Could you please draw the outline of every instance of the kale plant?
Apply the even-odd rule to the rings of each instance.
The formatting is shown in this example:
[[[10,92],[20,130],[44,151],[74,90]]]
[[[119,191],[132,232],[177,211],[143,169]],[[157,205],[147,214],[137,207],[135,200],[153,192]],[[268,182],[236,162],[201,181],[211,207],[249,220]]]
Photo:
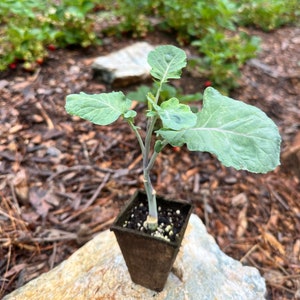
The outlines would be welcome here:
[[[136,136],[143,156],[143,169],[144,185],[147,196],[149,208],[149,215],[147,219],[148,229],[155,230],[157,226],[157,216],[156,193],[151,181],[150,172],[154,165],[156,158],[167,144],[181,148],[185,143],[190,151],[204,151],[209,152],[217,156],[224,166],[233,167],[238,170],[246,170],[256,173],[265,173],[272,170],[280,163],[279,159],[281,138],[276,125],[264,112],[255,107],[222,95],[218,91],[211,87],[206,88],[203,95],[203,106],[199,112],[193,112],[189,105],[182,103],[175,97],[161,101],[160,97],[163,85],[171,79],[179,79],[183,68],[186,66],[186,53],[173,45],[159,46],[148,54],[148,62],[152,69],[150,73],[158,85],[155,93],[148,92],[147,97],[148,106],[145,112],[147,122],[145,139],[142,138],[141,129],[135,125],[136,111],[131,109],[132,101],[121,92],[104,93],[91,95],[83,93],[68,95],[66,99],[66,111],[72,115],[78,116],[97,125],[109,125],[121,117],[129,124]],[[154,148],[151,147],[153,138],[155,138]]]

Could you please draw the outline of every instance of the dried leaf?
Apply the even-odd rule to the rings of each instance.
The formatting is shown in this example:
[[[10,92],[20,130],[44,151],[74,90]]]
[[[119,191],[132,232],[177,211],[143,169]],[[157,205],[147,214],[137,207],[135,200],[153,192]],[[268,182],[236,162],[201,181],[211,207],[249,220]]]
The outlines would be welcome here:
[[[274,235],[267,231],[264,231],[262,234],[264,241],[270,245],[273,248],[277,251],[282,255],[285,255],[285,250],[282,244],[276,239]]]
[[[300,239],[297,239],[295,243],[294,244],[293,251],[296,262],[298,262],[299,264],[300,260]],[[299,267],[300,269],[300,264]]]
[[[243,207],[243,209],[239,212],[238,219],[238,225],[236,234],[238,238],[242,237],[247,229],[248,224],[247,215],[247,211],[248,207],[247,205]]]
[[[6,278],[10,277],[18,273],[26,267],[27,265],[26,263],[23,263],[16,265],[11,268],[11,269],[4,273],[3,277]]]
[[[23,125],[19,124],[16,125],[10,128],[9,133],[12,134],[16,133],[22,130],[23,129]]]
[[[182,180],[186,181],[192,176],[198,173],[199,172],[199,168],[198,167],[194,167],[196,168],[189,169],[186,173],[182,174]]]
[[[20,215],[22,215],[22,219],[26,222],[31,223],[36,222],[39,218],[40,217],[36,212],[32,211],[28,212],[25,212]]]
[[[279,216],[279,212],[278,210],[274,210],[274,209],[271,211],[271,215],[268,222],[268,225],[274,227],[272,228],[277,228],[278,224]]]
[[[246,193],[242,192],[244,193],[241,193],[235,196],[231,199],[231,202],[232,206],[236,207],[237,206],[246,205],[248,201],[248,199]]]
[[[227,233],[228,231],[228,227],[224,225],[221,221],[217,219],[215,222],[215,228],[217,229],[218,235],[222,236],[222,235]]]
[[[31,189],[29,195],[29,200],[32,205],[35,209],[37,213],[38,214],[44,218],[47,216],[48,212],[52,207],[46,200],[47,191],[40,189]]]
[[[25,169],[21,169],[16,175],[13,180],[13,186],[15,190],[16,194],[18,198],[24,205],[28,204],[29,198],[29,191],[27,174]]]
[[[31,141],[32,143],[37,144],[41,144],[41,143],[43,139],[41,134],[36,134],[32,137]]]

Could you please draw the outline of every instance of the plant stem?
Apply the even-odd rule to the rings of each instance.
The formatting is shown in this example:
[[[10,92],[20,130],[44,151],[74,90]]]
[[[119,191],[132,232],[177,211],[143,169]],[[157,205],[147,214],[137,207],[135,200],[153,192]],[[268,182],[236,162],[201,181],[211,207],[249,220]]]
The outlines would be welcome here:
[[[128,123],[135,133],[139,142],[142,153],[143,159],[143,169],[144,185],[147,196],[148,204],[149,214],[146,221],[148,229],[155,231],[158,226],[158,218],[156,196],[156,192],[152,185],[150,176],[150,172],[153,167],[156,158],[159,152],[153,151],[152,156],[150,153],[151,142],[155,124],[159,116],[151,116],[147,121],[146,135],[144,144],[143,141],[136,127],[131,120],[128,120]],[[162,82],[160,82],[157,92],[155,96],[155,104],[157,104],[159,99],[160,94],[162,87]],[[162,147],[162,148],[166,146],[168,142],[164,141]]]
[[[151,157],[147,167],[148,171],[150,172],[155,162],[156,158],[161,151],[168,143],[166,140],[164,140],[161,147],[160,152],[158,152],[154,151]]]
[[[151,221],[149,224],[149,229],[154,230],[157,228],[158,223],[156,197],[156,192],[153,187],[151,181],[150,175],[150,171],[154,164],[155,159],[158,153],[154,152],[149,161],[150,154],[150,150],[152,134],[155,124],[157,120],[157,117],[151,117],[147,123],[147,131],[145,140],[145,144],[144,144],[140,134],[136,127],[131,120],[127,120],[130,126],[134,132],[138,140],[141,150],[143,158],[143,167],[144,185],[147,196],[149,212],[149,217]]]
[[[154,226],[157,227],[157,217],[158,219],[157,211],[156,196],[156,192],[152,185],[151,181],[150,174],[149,170],[146,168],[144,170],[144,184],[147,196],[148,202],[149,213],[149,217],[154,220],[155,220],[156,225]]]
[[[160,95],[160,94],[162,87],[163,82],[161,81],[159,84],[159,86],[155,96],[155,102],[157,105]]]
[[[149,161],[150,153],[151,140],[154,127],[155,124],[157,120],[157,116],[149,118],[147,124],[147,128],[145,142],[145,149],[143,157],[143,167],[144,183],[145,189],[147,196],[149,211],[149,215],[152,219],[156,219],[156,224],[157,222],[157,210],[156,197],[156,193],[152,185],[150,175]]]
[[[143,157],[145,153],[145,147],[143,141],[139,132],[137,129],[137,128],[133,123],[131,120],[127,120],[130,126],[133,130],[137,138],[141,149],[142,155]]]
[[[149,215],[147,219],[147,224],[148,228],[152,230],[156,230],[158,223],[157,203],[156,202],[156,192],[152,185],[151,181],[150,172],[155,162],[156,158],[159,153],[159,152],[154,151],[147,165],[144,169],[144,183],[145,189],[147,194],[149,211]],[[164,141],[161,149],[165,147],[168,143]]]
[[[158,218],[156,198],[156,192],[152,185],[150,176],[150,172],[153,166],[158,153],[154,151],[150,159],[150,149],[152,136],[155,124],[158,118],[157,116],[153,116],[148,119],[146,132],[145,145],[145,149],[143,157],[143,168],[144,182],[145,190],[147,195],[149,211],[149,214],[147,218],[147,225],[150,230],[155,230],[158,226]],[[162,83],[160,81],[158,89],[155,96],[155,104],[157,104],[159,99],[163,81]],[[167,142],[163,144],[163,148],[167,143]]]

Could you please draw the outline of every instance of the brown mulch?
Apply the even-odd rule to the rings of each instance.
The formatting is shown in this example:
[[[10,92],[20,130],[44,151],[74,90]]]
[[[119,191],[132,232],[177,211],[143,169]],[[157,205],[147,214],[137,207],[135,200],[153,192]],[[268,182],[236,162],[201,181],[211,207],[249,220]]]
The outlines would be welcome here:
[[[99,127],[67,115],[64,109],[65,97],[68,93],[83,91],[90,93],[110,91],[111,87],[93,78],[90,65],[94,58],[135,42],[126,38],[119,39],[109,38],[102,47],[83,50],[77,49],[59,50],[50,53],[46,62],[34,73],[26,73],[20,69],[4,72],[0,76],[0,276],[0,298],[34,278],[56,266],[97,233],[109,228],[120,208],[135,190],[142,187],[141,158],[134,135],[128,127],[120,121],[106,127]],[[282,166],[264,176],[223,167],[212,155],[205,153],[189,153],[184,147],[180,150],[169,147],[159,157],[153,173],[153,178],[158,193],[194,202],[195,212],[205,223],[208,231],[213,235],[224,252],[245,264],[258,268],[267,281],[268,299],[300,299],[300,186],[299,182],[300,116],[300,28],[284,28],[270,33],[251,31],[262,38],[262,53],[244,67],[240,81],[241,87],[231,95],[261,108],[278,124],[283,139],[282,150]],[[186,71],[180,84],[185,92],[203,91],[205,79],[194,79]],[[147,40],[155,44],[176,43],[173,37],[160,34],[147,36]],[[143,129],[145,121],[141,118],[139,124]],[[137,105],[137,109],[143,110],[142,105]]]

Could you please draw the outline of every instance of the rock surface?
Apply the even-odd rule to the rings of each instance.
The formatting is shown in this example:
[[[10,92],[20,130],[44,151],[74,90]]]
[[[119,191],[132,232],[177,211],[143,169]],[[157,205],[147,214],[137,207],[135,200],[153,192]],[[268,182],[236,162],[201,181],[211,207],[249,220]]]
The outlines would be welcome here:
[[[110,54],[105,56],[98,57],[92,65],[92,67],[96,75],[101,78],[105,82],[111,84],[115,86],[123,86],[145,80],[150,76],[150,67],[147,62],[147,57],[149,52],[155,48],[149,44],[145,42],[139,42],[132,45]]]
[[[4,300],[47,300],[58,299],[87,300],[114,299],[118,300],[129,299],[168,299],[211,300],[215,299],[222,300],[235,299],[239,300],[264,299],[266,289],[264,280],[256,268],[244,266],[239,262],[227,256],[221,251],[212,237],[207,233],[204,225],[196,215],[192,214],[188,225],[183,243],[165,287],[163,291],[159,293],[144,288],[131,282],[125,263],[121,254],[113,233],[108,230],[98,235],[76,252],[67,260],[49,272],[42,275],[5,297]]]

